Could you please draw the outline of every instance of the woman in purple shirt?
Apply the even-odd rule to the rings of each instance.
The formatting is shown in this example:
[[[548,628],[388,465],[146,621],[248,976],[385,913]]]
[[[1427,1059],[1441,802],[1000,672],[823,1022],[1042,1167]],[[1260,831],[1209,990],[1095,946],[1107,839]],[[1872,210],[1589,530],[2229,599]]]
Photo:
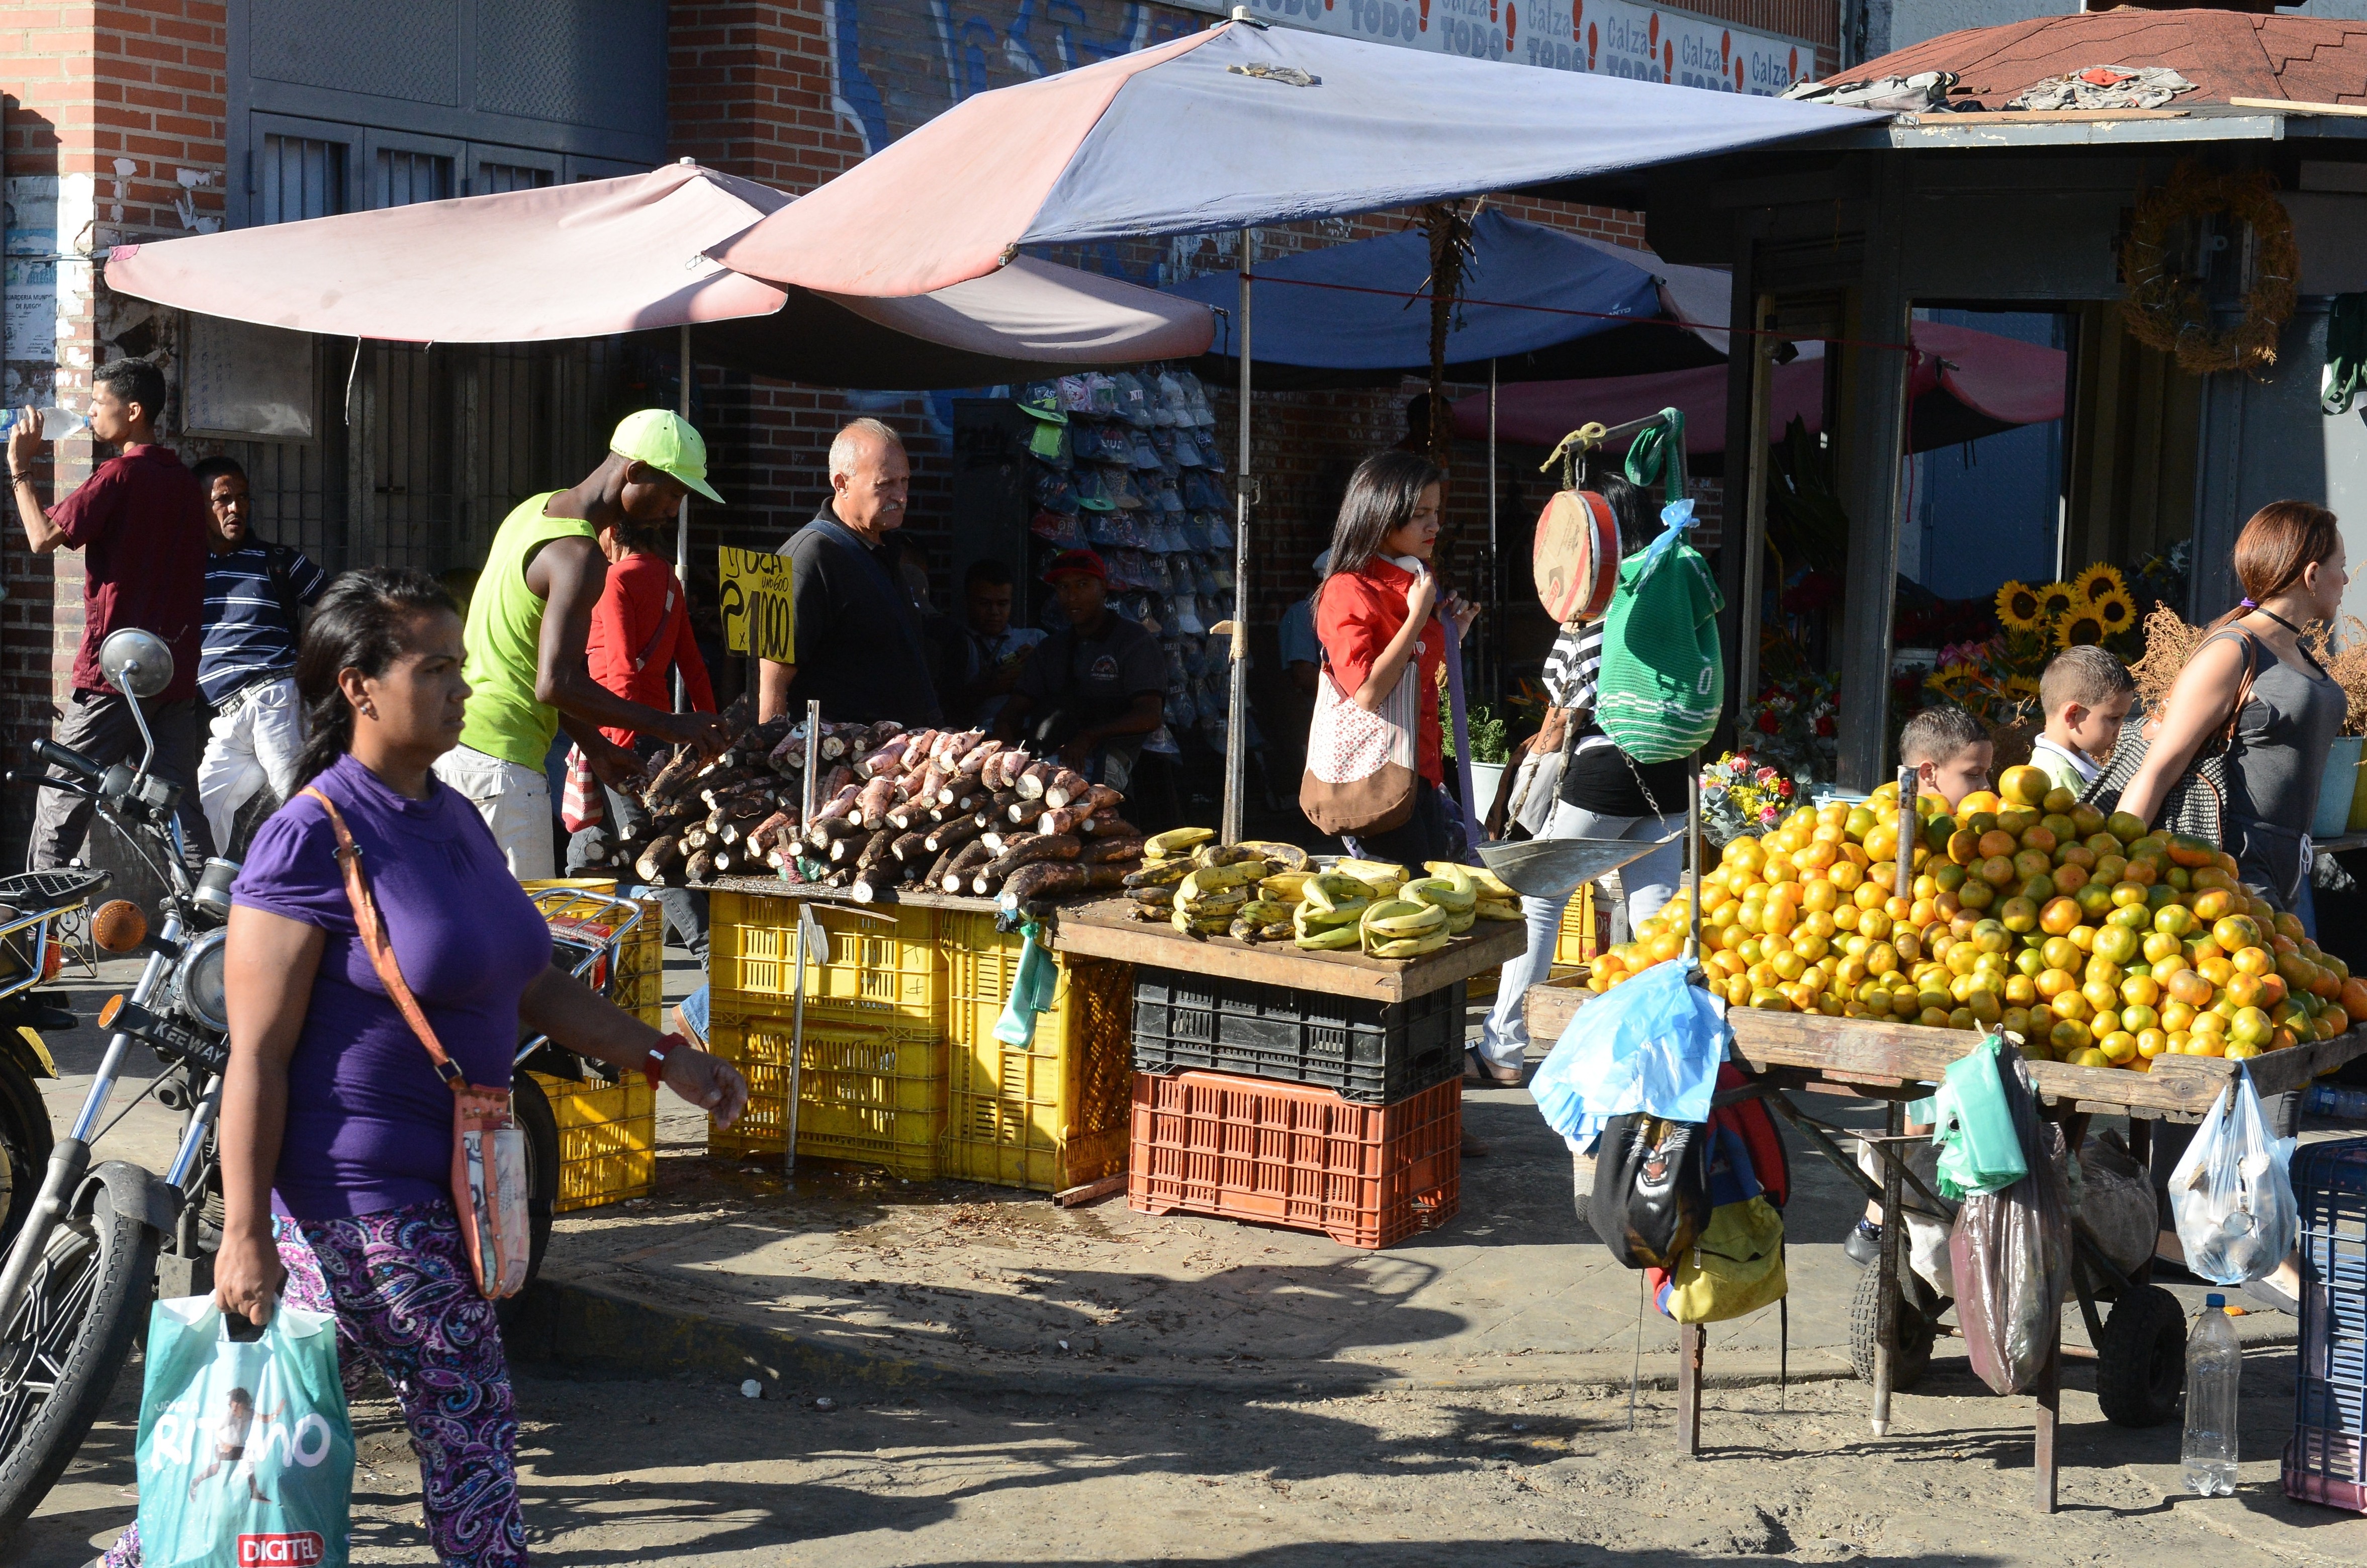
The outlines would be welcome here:
[[[336,1315],[341,1357],[376,1364],[397,1392],[421,1461],[426,1518],[439,1562],[481,1568],[526,1561],[515,1472],[515,1416],[493,1307],[477,1290],[449,1197],[452,1100],[424,1047],[390,1000],[357,935],[324,808],[300,794],[258,831],[236,886],[225,959],[231,1047],[219,1134],[227,1217],[215,1274],[220,1306],[261,1323],[280,1299]],[[553,969],[548,926],[515,880],[473,805],[434,778],[431,764],[459,741],[466,696],[460,617],[440,584],[418,571],[376,567],[342,575],[326,591],[303,635],[297,674],[310,736],[298,775],[335,803],[354,837],[402,975],[445,1048],[472,1083],[506,1084],[521,1021],[589,1057],[657,1077],[727,1126],[745,1105],[746,1085],[731,1066],[649,1027]],[[113,1568],[140,1561],[135,1526],[104,1560]]]

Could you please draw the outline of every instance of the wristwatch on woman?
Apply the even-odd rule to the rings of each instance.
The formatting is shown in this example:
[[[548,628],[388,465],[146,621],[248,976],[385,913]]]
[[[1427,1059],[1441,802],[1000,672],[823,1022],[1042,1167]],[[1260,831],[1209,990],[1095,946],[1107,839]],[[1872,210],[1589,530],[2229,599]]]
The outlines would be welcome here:
[[[651,1089],[654,1091],[661,1084],[665,1061],[675,1050],[690,1048],[690,1042],[678,1032],[665,1035],[649,1050],[641,1065],[641,1070]]]

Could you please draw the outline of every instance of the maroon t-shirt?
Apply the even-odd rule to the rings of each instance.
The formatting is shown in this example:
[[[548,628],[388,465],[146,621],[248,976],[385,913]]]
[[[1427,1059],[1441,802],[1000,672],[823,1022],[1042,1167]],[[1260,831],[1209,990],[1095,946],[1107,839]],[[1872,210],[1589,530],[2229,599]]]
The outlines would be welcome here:
[[[85,626],[73,673],[76,690],[112,691],[98,663],[98,651],[107,634],[122,627],[138,627],[156,634],[170,646],[175,663],[174,678],[160,701],[195,699],[201,646],[205,564],[208,551],[205,495],[195,476],[172,449],[154,444],[130,446],[98,468],[85,483],[53,508],[51,517],[69,546],[84,552],[85,566]]]

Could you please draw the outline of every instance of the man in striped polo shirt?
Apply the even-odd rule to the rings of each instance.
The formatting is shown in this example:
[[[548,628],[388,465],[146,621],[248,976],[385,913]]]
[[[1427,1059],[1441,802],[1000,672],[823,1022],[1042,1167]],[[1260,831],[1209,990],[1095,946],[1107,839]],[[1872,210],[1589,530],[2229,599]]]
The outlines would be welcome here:
[[[236,859],[232,828],[243,807],[267,787],[272,809],[291,791],[305,727],[294,677],[302,614],[325,589],[328,575],[298,549],[255,537],[250,526],[248,480],[241,465],[226,456],[199,461],[194,472],[206,495],[208,544],[198,686],[213,715],[197,780],[198,797],[220,853]]]

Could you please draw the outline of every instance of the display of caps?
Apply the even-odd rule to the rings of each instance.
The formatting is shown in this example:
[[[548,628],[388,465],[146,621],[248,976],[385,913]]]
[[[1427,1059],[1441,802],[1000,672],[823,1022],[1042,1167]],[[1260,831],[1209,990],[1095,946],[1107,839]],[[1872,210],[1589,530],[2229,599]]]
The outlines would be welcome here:
[[[1093,411],[1093,396],[1088,378],[1081,373],[1059,377],[1057,382],[1059,397],[1059,406],[1064,412],[1074,414],[1090,414]]]
[[[1092,412],[1098,416],[1107,417],[1118,414],[1120,411],[1120,400],[1115,379],[1107,374],[1096,371],[1087,373],[1085,378]]]
[[[1179,429],[1174,433],[1173,452],[1176,462],[1183,468],[1204,468],[1206,460],[1197,439],[1188,430]]]
[[[1075,469],[1075,505],[1090,511],[1102,512],[1112,510],[1116,503],[1111,495],[1104,468],[1085,466]]]
[[[1079,494],[1069,475],[1053,468],[1037,466],[1034,483],[1036,503],[1040,510],[1071,515],[1078,511],[1081,502]]]
[[[1023,411],[1036,420],[1057,425],[1066,425],[1069,416],[1062,411],[1059,385],[1051,381],[1039,381],[1027,384],[1016,400]]]
[[[1123,470],[1108,470],[1104,480],[1105,490],[1109,500],[1119,508],[1130,511],[1142,509],[1146,502],[1137,488],[1130,473]]]
[[[1031,521],[1030,529],[1035,536],[1057,547],[1070,547],[1081,546],[1086,542],[1086,536],[1079,517],[1048,511],[1038,511]]]
[[[1104,455],[1103,430],[1098,424],[1089,420],[1080,419],[1072,421],[1070,429],[1070,443],[1075,458],[1080,461],[1092,462],[1104,460]]]
[[[1182,515],[1186,510],[1174,480],[1161,479],[1152,489],[1150,494],[1151,502],[1159,511],[1172,515]]]
[[[1119,372],[1114,378],[1118,402],[1116,412],[1128,424],[1138,429],[1153,428],[1154,423],[1150,411],[1150,400],[1140,378],[1129,372]]]

